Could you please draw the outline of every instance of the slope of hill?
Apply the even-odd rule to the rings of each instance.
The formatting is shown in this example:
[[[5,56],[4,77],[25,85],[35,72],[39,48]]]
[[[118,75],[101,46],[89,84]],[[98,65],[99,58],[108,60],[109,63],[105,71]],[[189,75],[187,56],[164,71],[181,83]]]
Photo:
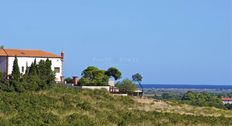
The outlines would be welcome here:
[[[168,113],[175,113],[185,115],[191,115],[200,116],[198,115],[204,116],[208,116],[217,117],[222,116],[230,118],[232,118],[232,111],[228,110],[221,109],[213,107],[202,107],[194,106],[186,104],[182,104],[177,102],[171,101],[165,101],[150,99],[145,98],[141,99],[139,99],[135,98],[134,101],[136,102],[135,107],[136,105],[136,109],[147,111],[165,112]]]
[[[161,110],[156,107],[154,107],[156,103],[145,102],[140,100],[134,100],[129,97],[119,97],[111,95],[106,91],[102,90],[81,90],[69,88],[61,87],[55,87],[55,88],[48,90],[37,92],[14,93],[0,92],[0,125],[45,125],[68,126],[72,125],[85,126],[108,126],[117,125],[121,126],[128,125],[132,126],[139,125],[145,126],[162,125],[189,125],[187,126],[204,125],[204,126],[213,125],[218,126],[227,125],[225,126],[232,125],[232,119],[226,111],[222,111],[222,114],[214,116],[208,115],[206,110],[205,112],[206,114],[196,114],[198,113],[188,114],[191,112],[185,113],[180,113],[166,109]],[[218,113],[217,110],[212,109],[210,112],[214,113]],[[177,107],[169,103],[164,103],[170,105],[169,107]],[[225,113],[223,117],[223,113]]]

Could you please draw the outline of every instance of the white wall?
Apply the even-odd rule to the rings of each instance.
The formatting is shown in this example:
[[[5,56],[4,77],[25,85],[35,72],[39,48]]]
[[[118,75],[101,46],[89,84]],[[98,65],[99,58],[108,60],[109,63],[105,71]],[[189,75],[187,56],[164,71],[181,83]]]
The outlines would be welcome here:
[[[30,65],[34,62],[35,58],[31,57],[17,57],[18,61],[19,69],[20,67],[20,72],[24,74],[25,72],[27,64],[28,64],[28,67],[30,67]],[[52,63],[52,68],[53,72],[55,67],[60,67],[60,73],[56,73],[56,81],[61,81],[60,79],[61,75],[62,77],[63,75],[62,71],[63,72],[62,62],[60,58],[49,58],[49,59]],[[15,57],[8,57],[8,74],[9,76],[12,72],[13,68],[13,64]],[[37,63],[42,60],[47,60],[47,58],[36,58],[36,61]],[[24,73],[22,71],[22,67],[24,67]]]
[[[108,85],[114,87],[115,85],[115,81],[111,80],[109,80],[108,83]]]
[[[124,96],[125,97],[129,95],[127,94],[112,94],[115,96]]]
[[[224,104],[232,104],[232,101],[223,101]]]
[[[93,89],[91,90],[100,89],[107,89],[105,90],[109,91],[110,86],[76,86],[77,88],[86,89]]]

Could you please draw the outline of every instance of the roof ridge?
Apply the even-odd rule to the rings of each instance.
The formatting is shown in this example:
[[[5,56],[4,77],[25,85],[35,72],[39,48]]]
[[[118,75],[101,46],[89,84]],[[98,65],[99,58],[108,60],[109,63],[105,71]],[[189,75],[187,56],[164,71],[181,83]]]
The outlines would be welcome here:
[[[8,48],[3,50],[22,50],[35,51],[42,51],[44,50],[36,49],[20,49],[12,48]]]

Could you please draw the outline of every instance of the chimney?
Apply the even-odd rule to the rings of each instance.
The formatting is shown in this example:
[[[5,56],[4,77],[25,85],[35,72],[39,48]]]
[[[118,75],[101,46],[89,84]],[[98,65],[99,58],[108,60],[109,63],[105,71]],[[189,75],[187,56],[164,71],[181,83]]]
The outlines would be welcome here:
[[[73,76],[73,80],[71,81],[73,81],[73,85],[76,86],[77,86],[78,82],[78,77],[77,76]]]
[[[61,54],[61,60],[64,60],[64,51],[62,51]]]

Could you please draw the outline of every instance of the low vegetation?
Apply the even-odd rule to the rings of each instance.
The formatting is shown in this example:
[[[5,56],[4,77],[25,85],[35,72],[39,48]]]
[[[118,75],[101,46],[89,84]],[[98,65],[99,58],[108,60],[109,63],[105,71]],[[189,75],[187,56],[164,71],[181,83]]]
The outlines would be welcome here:
[[[226,109],[231,110],[232,110],[232,104],[227,103],[227,104],[224,105]]]
[[[213,95],[209,95],[211,94],[206,92],[198,93],[197,93],[189,91],[190,92],[185,93],[182,98],[182,100],[181,98],[182,102],[193,105],[200,106],[207,106],[220,108],[224,108],[224,106],[221,99],[218,97]]]
[[[206,92],[195,92],[189,91],[185,93],[172,93],[174,92],[168,93],[164,93],[159,96],[155,95],[153,98],[161,100],[166,100],[175,101],[181,103],[183,103],[196,106],[207,107],[214,107],[224,109],[229,109],[231,105],[224,105],[221,99],[221,95],[217,94],[210,93]]]
[[[81,90],[72,88],[68,88],[63,86],[55,86],[55,87],[37,92],[33,91],[19,93],[17,92],[0,92],[0,124],[4,126],[13,125],[53,125],[68,126],[72,125],[85,126],[100,126],[98,125],[107,126],[117,125],[120,126],[128,126],[126,125],[134,126],[138,126],[142,125],[146,126],[161,125],[184,125],[193,126],[197,125],[214,126],[224,126],[232,125],[232,118],[224,116],[216,116],[218,117],[210,116],[198,115],[182,114],[171,112],[160,111],[156,111],[156,109],[152,109],[149,111],[144,110],[144,104],[138,102],[129,97],[119,97],[111,95],[107,91],[103,90]],[[153,104],[147,103],[146,105],[151,105]]]

